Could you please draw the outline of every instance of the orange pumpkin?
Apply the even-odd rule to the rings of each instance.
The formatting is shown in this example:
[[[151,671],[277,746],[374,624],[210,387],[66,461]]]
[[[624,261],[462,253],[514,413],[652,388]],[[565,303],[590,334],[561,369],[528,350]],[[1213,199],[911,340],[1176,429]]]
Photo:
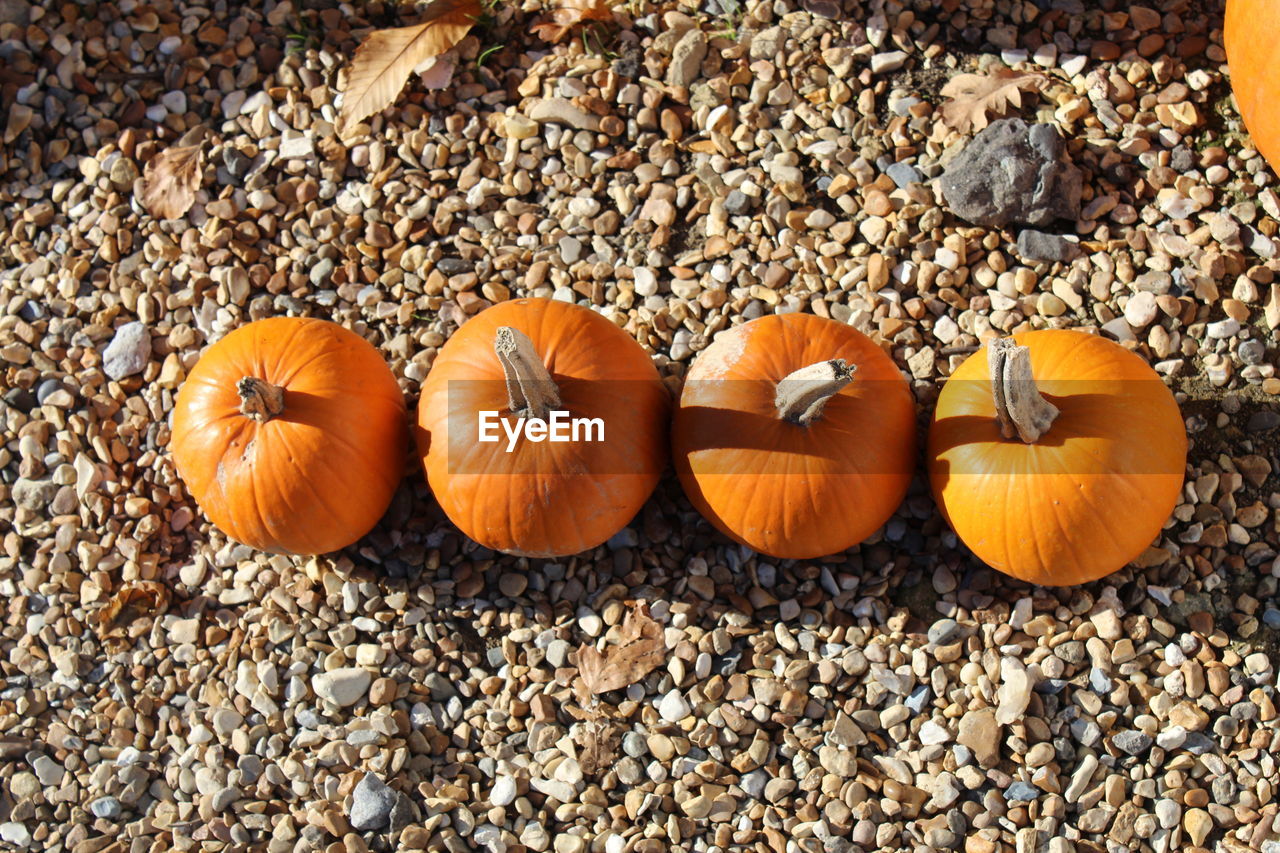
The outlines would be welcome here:
[[[1157,374],[1139,356],[1104,338],[1077,331],[1044,330],[995,341],[963,362],[941,390],[928,443],[930,477],[936,501],[954,530],[975,555],[998,570],[1038,585],[1067,585],[1091,581],[1118,570],[1140,555],[1159,533],[1180,498],[1188,443],[1177,403]]]
[[[540,299],[522,299],[496,304],[466,322],[442,348],[422,389],[418,419],[418,444],[428,481],[443,511],[463,533],[488,548],[523,556],[554,557],[580,553],[603,543],[631,521],[651,493],[666,462],[667,393],[650,358],[633,338],[598,313],[569,303]],[[574,440],[552,442],[537,424],[548,424],[556,412],[585,425]]]
[[[1275,107],[1280,91],[1280,56],[1271,40],[1280,32],[1280,5],[1273,0],[1227,0],[1224,22],[1224,39],[1233,93],[1246,127],[1256,147],[1274,168],[1280,169],[1280,116]]]
[[[206,349],[181,388],[175,404],[171,445],[176,466],[187,488],[211,521],[233,539],[264,551],[301,554],[325,553],[347,546],[368,532],[384,513],[401,478],[407,450],[406,408],[396,379],[376,349],[361,337],[331,322],[304,318],[276,318],[253,322],[234,331]]]
[[[759,318],[720,334],[689,369],[673,426],[673,455],[682,485],[693,504],[719,531],[754,550],[779,558],[814,558],[841,552],[864,540],[885,523],[904,497],[913,472],[916,448],[914,403],[908,385],[891,359],[872,340],[846,324],[812,315],[786,314]]]

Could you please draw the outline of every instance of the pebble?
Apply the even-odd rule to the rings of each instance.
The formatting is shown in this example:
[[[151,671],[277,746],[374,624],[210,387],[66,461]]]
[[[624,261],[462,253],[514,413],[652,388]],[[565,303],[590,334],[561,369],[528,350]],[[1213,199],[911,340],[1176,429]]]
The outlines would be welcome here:
[[[658,711],[663,720],[672,723],[678,722],[689,716],[691,710],[688,703],[678,690],[672,690],[663,696],[658,705]]]
[[[957,741],[972,751],[980,766],[992,767],[999,761],[1001,738],[1001,730],[994,711],[989,708],[967,712],[960,720]]]
[[[1155,320],[1158,314],[1158,306],[1155,294],[1148,291],[1140,291],[1129,297],[1124,308],[1124,319],[1133,329],[1140,330],[1145,328]]]
[[[345,667],[322,673],[312,678],[312,687],[320,698],[336,706],[345,708],[354,705],[366,696],[372,679],[372,674],[366,669],[355,667]]]
[[[1064,262],[1073,259],[1079,252],[1077,244],[1060,235],[1050,234],[1029,229],[1019,232],[1017,243],[1018,254],[1027,260],[1038,261]]]
[[[119,818],[123,812],[122,806],[119,800],[114,797],[106,796],[92,801],[89,805],[90,812],[96,817],[108,820],[115,820]]]
[[[517,785],[515,779],[509,776],[500,776],[495,781],[489,797],[490,803],[495,806],[502,807],[508,806],[515,801],[517,794]]]
[[[14,821],[0,823],[0,839],[18,848],[25,848],[30,846],[32,842],[31,833],[23,823]]]
[[[890,51],[886,52],[873,54],[870,61],[871,73],[876,74],[886,73],[898,70],[903,67],[908,57],[904,51]]]
[[[1112,737],[1112,744],[1121,751],[1129,755],[1139,755],[1146,752],[1152,745],[1153,739],[1149,734],[1132,730],[1120,731]]]
[[[348,815],[352,828],[361,831],[378,830],[388,825],[397,796],[395,791],[390,788],[374,773],[366,773],[352,792],[350,809]]]
[[[103,353],[103,370],[111,379],[120,380],[142,372],[146,367],[151,355],[151,336],[143,323],[135,321],[121,325],[117,330]]]

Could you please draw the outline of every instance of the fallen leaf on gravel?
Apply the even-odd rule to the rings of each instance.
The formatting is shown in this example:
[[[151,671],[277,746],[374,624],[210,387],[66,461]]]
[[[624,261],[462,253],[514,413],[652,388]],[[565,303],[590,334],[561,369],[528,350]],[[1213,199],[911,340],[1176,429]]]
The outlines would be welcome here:
[[[591,720],[576,728],[573,740],[580,748],[578,752],[578,760],[584,774],[594,776],[607,772],[617,760],[617,750],[621,741],[620,727],[613,723],[601,720]]]
[[[940,108],[942,120],[949,126],[961,132],[966,132],[970,129],[981,130],[989,124],[988,114],[1005,114],[1010,108],[1017,109],[1022,106],[1021,97],[1024,91],[1040,91],[1049,80],[1042,74],[1018,72],[1011,69],[999,69],[990,75],[966,74],[955,75],[941,90],[940,95],[951,99]]]
[[[588,20],[609,21],[613,19],[612,9],[607,0],[566,0],[560,6],[551,12],[551,21],[533,25],[531,29],[538,36],[551,43],[559,43],[572,28]]]
[[[168,148],[148,162],[144,170],[142,202],[148,212],[160,219],[176,219],[185,215],[194,202],[196,193],[202,181],[203,159],[201,145]]]
[[[400,92],[412,71],[426,60],[444,53],[458,43],[472,27],[481,13],[480,0],[436,0],[427,7],[425,18],[414,26],[377,30],[368,35],[356,51],[343,93],[343,102],[339,117],[339,131],[343,134],[360,121],[390,105]]]
[[[627,613],[618,635],[618,644],[607,648],[603,653],[588,644],[581,645],[577,657],[581,683],[589,694],[600,694],[636,683],[665,662],[667,655],[661,626],[649,617],[647,609],[643,604]]]
[[[170,598],[169,589],[162,584],[152,581],[138,581],[127,583],[116,592],[106,606],[99,610],[97,616],[100,629],[105,632],[144,616],[156,616],[161,614],[167,609]]]

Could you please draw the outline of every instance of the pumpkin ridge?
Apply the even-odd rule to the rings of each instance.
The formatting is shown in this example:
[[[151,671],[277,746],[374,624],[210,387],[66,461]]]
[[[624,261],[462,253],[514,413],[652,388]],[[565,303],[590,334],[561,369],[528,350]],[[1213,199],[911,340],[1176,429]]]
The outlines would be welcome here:
[[[288,336],[278,347],[276,363],[272,366],[274,370],[266,372],[279,377],[285,373],[285,363],[290,354],[296,352],[297,340],[304,331],[313,327],[315,322],[308,318],[304,318],[303,322],[293,324]],[[279,382],[273,383],[287,388],[300,372],[307,367],[312,359],[296,367],[286,378]],[[261,359],[255,347],[254,360],[261,367],[266,368],[265,362]],[[269,330],[263,329],[263,335],[258,336],[256,343],[263,343],[262,339]],[[335,341],[331,339],[326,344],[326,348]]]
[[[1064,522],[1062,512],[1065,508],[1056,500],[1048,497],[1047,502],[1061,534],[1058,539],[1063,542],[1072,562],[1077,565],[1086,564],[1089,560],[1081,558],[1074,535],[1075,525],[1070,517]],[[1112,540],[1114,544],[1118,544],[1114,534],[1108,529],[1107,534]],[[1077,478],[1072,476],[1071,480],[1074,485],[1079,482]],[[1049,565],[1042,559],[1042,565]]]

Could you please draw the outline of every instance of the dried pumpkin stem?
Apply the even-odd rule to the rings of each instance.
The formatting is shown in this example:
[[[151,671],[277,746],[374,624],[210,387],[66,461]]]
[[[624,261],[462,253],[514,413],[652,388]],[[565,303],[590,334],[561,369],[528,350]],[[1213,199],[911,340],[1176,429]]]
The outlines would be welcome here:
[[[263,424],[284,411],[284,389],[254,377],[244,377],[237,384],[237,392],[241,399],[240,411],[244,415]]]
[[[807,426],[820,417],[825,403],[852,381],[856,368],[840,358],[809,365],[792,372],[778,382],[775,403],[780,417],[798,425]]]
[[[509,408],[512,413],[523,418],[536,418],[545,420],[551,410],[559,407],[561,403],[558,389],[532,342],[524,333],[512,327],[503,326],[497,330],[494,345],[495,352],[503,368],[509,399]]]
[[[1041,395],[1033,379],[1029,347],[1016,345],[1011,337],[992,341],[989,347],[989,364],[996,412],[1002,434],[1007,439],[1019,438],[1026,443],[1034,443],[1046,433],[1059,414],[1059,410]]]

